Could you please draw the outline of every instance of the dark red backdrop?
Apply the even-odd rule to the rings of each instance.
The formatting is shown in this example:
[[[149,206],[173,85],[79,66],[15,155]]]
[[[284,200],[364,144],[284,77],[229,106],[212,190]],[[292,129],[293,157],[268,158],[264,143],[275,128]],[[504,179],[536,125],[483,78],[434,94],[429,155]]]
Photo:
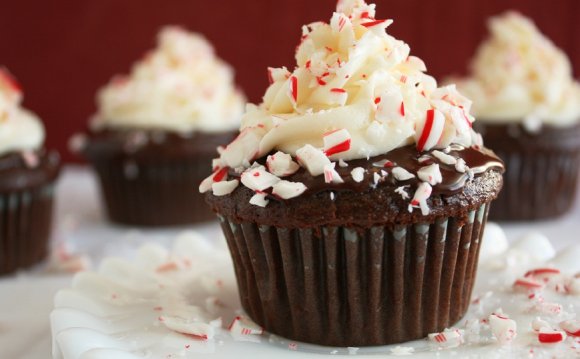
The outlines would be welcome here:
[[[300,37],[300,25],[317,20],[329,21],[336,0],[215,0],[211,1],[191,0],[67,0],[53,1],[22,0],[3,3],[0,13],[0,63],[8,67],[19,79],[25,89],[25,105],[42,116],[48,130],[48,147],[59,149],[67,161],[72,159],[65,144],[71,134],[83,128],[88,117],[95,109],[94,92],[115,73],[127,72],[133,62],[154,44],[154,37],[159,27],[165,24],[181,24],[192,30],[204,33],[216,46],[218,54],[236,68],[238,82],[253,103],[259,101],[267,84],[265,68],[269,66],[292,66],[294,49]],[[461,0],[376,0],[379,18],[393,18],[396,22],[388,29],[391,33],[409,43],[413,53],[426,60],[429,72],[437,77],[465,71],[466,64],[485,32],[485,18],[507,9],[516,9],[533,18],[544,32],[571,56],[576,75],[580,73],[580,0],[487,0],[483,1]]]

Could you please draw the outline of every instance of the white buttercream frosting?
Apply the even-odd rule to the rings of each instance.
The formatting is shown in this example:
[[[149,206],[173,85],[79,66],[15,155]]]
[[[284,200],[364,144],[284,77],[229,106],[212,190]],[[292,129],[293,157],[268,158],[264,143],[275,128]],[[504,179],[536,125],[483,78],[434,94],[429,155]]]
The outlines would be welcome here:
[[[542,34],[531,20],[515,12],[508,12],[489,20],[490,37],[479,48],[471,65],[471,78],[457,82],[461,91],[475,100],[473,110],[477,118],[492,122],[537,121],[558,126],[569,125],[580,121],[580,84],[573,79],[571,64],[565,53],[554,45],[555,44]]]
[[[322,149],[324,134],[336,130],[346,129],[352,138],[349,150],[331,156],[332,160],[341,159],[346,160],[369,157],[386,153],[395,148],[419,142],[428,116],[428,110],[435,109],[441,113],[440,133],[430,147],[444,147],[454,142],[470,146],[472,142],[471,124],[474,119],[469,113],[472,102],[456,91],[454,86],[438,88],[435,79],[425,73],[426,67],[422,60],[411,55],[408,44],[389,35],[386,30],[393,20],[375,20],[375,4],[367,4],[362,0],[340,1],[329,23],[317,22],[304,26],[301,44],[297,48],[295,69],[291,72],[285,68],[269,69],[271,82],[259,106],[249,105],[242,121],[242,130],[254,129],[260,139],[259,155],[264,155],[275,149],[294,155],[306,143]],[[238,163],[227,163],[235,168]]]
[[[22,92],[20,87],[13,77],[9,74],[7,70],[0,68],[0,155],[14,151],[26,151],[39,149],[43,144],[45,135],[44,128],[38,117],[34,114],[21,106],[22,96]]]
[[[243,94],[235,87],[233,69],[216,56],[210,43],[200,35],[173,26],[164,28],[159,32],[157,48],[150,52],[140,61],[135,64],[129,76],[115,76],[98,94],[98,113],[93,123],[95,127],[162,129],[177,132],[189,132],[193,131],[216,132],[236,129],[239,125],[245,100]]]

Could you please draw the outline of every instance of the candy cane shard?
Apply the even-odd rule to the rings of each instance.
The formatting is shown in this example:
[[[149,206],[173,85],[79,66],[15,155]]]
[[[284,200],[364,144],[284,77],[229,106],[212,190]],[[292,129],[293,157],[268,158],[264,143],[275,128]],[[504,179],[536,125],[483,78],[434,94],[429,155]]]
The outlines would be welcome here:
[[[364,168],[360,167],[356,167],[351,171],[351,175],[354,181],[358,183],[362,182],[364,178],[364,175],[366,171]]]
[[[417,173],[417,177],[421,180],[428,183],[433,186],[442,182],[442,175],[438,164],[431,164],[433,165],[426,166],[419,169]]]
[[[279,151],[274,154],[267,157],[266,164],[268,171],[274,175],[278,177],[285,177],[293,174],[298,171],[300,167],[297,163],[293,161],[290,155],[280,151]]]
[[[459,329],[446,329],[442,332],[436,333],[432,333],[428,334],[428,338],[430,342],[436,343],[439,345],[444,346],[449,348],[458,346],[464,343],[464,331]]]
[[[266,193],[258,192],[252,196],[249,202],[250,204],[255,205],[261,207],[266,207],[270,200],[266,199],[267,194]]]
[[[229,169],[228,167],[224,167],[220,168],[218,167],[212,174],[202,181],[200,185],[199,186],[199,192],[201,193],[205,193],[212,189],[214,183],[219,182],[220,182],[225,179],[227,179],[227,174]]]
[[[417,139],[417,149],[420,151],[426,151],[431,149],[436,146],[443,133],[445,122],[445,117],[442,112],[436,109],[429,109],[426,113],[425,123],[420,131],[418,131],[419,135]]]
[[[306,191],[307,187],[303,183],[299,182],[293,182],[282,180],[273,185],[272,194],[279,197],[283,199],[288,199],[296,197],[300,195]]]
[[[298,80],[296,76],[290,76],[289,86],[289,90],[288,94],[294,106],[297,104],[298,96]]]
[[[309,144],[307,144],[301,148],[296,151],[296,155],[299,163],[309,171],[312,176],[317,176],[323,174],[325,166],[329,165],[331,162],[325,154],[320,150],[316,148]]]
[[[239,181],[235,179],[234,180],[217,182],[212,184],[212,193],[216,196],[222,196],[227,195],[234,191],[238,186],[239,185]]]
[[[184,318],[176,316],[164,315],[159,317],[159,321],[165,326],[169,329],[182,334],[186,334],[204,340],[208,340],[213,338],[215,334],[215,326],[210,322],[208,323],[190,318]]]
[[[260,335],[264,332],[263,328],[248,318],[244,316],[237,316],[232,322],[228,328],[228,330],[234,334],[243,335]]]
[[[541,328],[538,334],[538,341],[541,343],[545,344],[549,344],[558,343],[564,341],[567,337],[565,332],[548,328]]]
[[[514,282],[513,286],[514,290],[519,291],[535,291],[542,290],[545,286],[545,284],[532,278],[519,278]]]
[[[457,162],[457,158],[454,157],[443,152],[437,150],[433,150],[435,151],[432,151],[433,156],[443,163],[449,165],[456,165],[458,161]]]
[[[405,169],[401,167],[395,167],[392,169],[392,173],[394,177],[397,181],[404,181],[409,180],[416,177]]]
[[[406,188],[408,186],[400,186],[395,189],[395,193],[399,194],[402,198],[404,200],[406,200],[410,198],[409,194],[407,193]]]
[[[542,328],[546,328],[551,329],[551,326],[545,321],[538,317],[537,317],[532,321],[531,326],[534,331],[539,332]]]
[[[334,131],[328,133],[323,136],[324,149],[324,153],[329,157],[335,154],[345,152],[349,150],[351,146],[351,136],[347,129],[341,129],[340,130]]]
[[[337,163],[333,162],[324,166],[324,174],[325,182],[328,183],[344,183],[344,181],[335,169],[336,164]]]
[[[488,318],[490,328],[493,334],[498,341],[500,345],[504,345],[511,344],[517,335],[517,325],[515,321],[502,314],[492,313]]]
[[[555,268],[537,268],[527,271],[524,276],[524,277],[529,278],[527,277],[532,277],[536,279],[549,279],[554,276],[560,274],[561,272],[559,269]]]
[[[564,330],[565,331],[567,335],[575,337],[580,337],[580,320],[567,320],[560,323],[559,324],[560,328]]]
[[[409,212],[413,212],[413,208],[420,208],[423,215],[427,215],[431,212],[427,204],[427,200],[431,195],[432,191],[432,187],[429,183],[423,182],[418,187],[411,202],[410,203],[408,208]]]
[[[458,158],[456,163],[455,166],[456,171],[460,173],[465,173],[468,169],[468,168],[464,159],[460,158]]]
[[[260,166],[248,169],[242,173],[241,178],[241,182],[247,187],[255,191],[263,191],[271,187],[275,184],[280,181],[280,178],[266,171],[264,166]]]

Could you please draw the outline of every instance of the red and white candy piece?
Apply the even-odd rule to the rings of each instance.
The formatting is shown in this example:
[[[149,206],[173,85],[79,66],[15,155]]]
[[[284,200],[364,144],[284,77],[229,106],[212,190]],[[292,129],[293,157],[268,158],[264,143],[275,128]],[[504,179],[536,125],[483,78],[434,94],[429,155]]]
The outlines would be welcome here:
[[[552,328],[550,325],[550,324],[538,317],[537,317],[532,321],[531,325],[533,330],[537,332],[539,332],[542,328],[546,328],[550,329]]]
[[[431,149],[436,146],[443,133],[445,122],[445,117],[442,112],[436,109],[430,109],[426,111],[426,116],[425,121],[420,131],[417,131],[418,136],[417,139],[417,149],[420,151],[426,151]]]
[[[513,286],[514,290],[519,291],[537,291],[542,290],[545,286],[545,284],[532,278],[519,278],[514,282]]]
[[[346,103],[348,99],[348,92],[345,90],[341,88],[331,88],[329,91],[329,104],[337,105],[340,106],[344,106]]]
[[[202,181],[199,187],[199,191],[200,193],[204,193],[212,189],[214,183],[223,181],[223,180],[227,179],[227,176],[229,168],[228,167],[224,167],[220,168],[218,166],[212,174]]]
[[[383,159],[373,163],[374,168],[375,167],[384,168],[391,168],[395,166],[395,164],[391,161],[387,159]]]
[[[296,153],[297,159],[300,164],[307,169],[312,176],[317,176],[323,174],[325,166],[329,165],[331,162],[325,154],[320,150],[316,148],[309,144],[297,150]]]
[[[344,181],[335,169],[337,163],[333,162],[326,165],[325,164],[324,170],[324,174],[325,182],[328,183],[334,183],[338,184],[340,183],[344,183]]]
[[[420,168],[417,173],[418,178],[423,181],[428,183],[432,186],[442,182],[442,175],[440,171],[440,168],[438,164],[431,164],[431,165]]]
[[[240,335],[260,335],[264,332],[263,328],[258,325],[248,318],[244,316],[237,316],[232,322],[228,328],[229,331],[235,334]]]
[[[179,333],[189,335],[194,337],[198,339],[206,340],[214,338],[215,333],[215,329],[217,322],[215,325],[211,322],[208,323],[199,321],[192,320],[189,318],[180,318],[182,317],[164,315],[159,317],[159,321],[169,329]]]
[[[567,335],[575,337],[580,337],[580,321],[578,320],[569,320],[559,323],[561,329],[563,329],[567,334]]]
[[[402,95],[400,91],[391,91],[383,93],[380,97],[376,97],[375,101],[377,108],[375,115],[375,119],[380,122],[385,123],[389,121],[395,121],[402,120],[405,115],[404,104]]]
[[[255,191],[262,191],[267,189],[271,187],[275,184],[281,179],[265,170],[264,166],[259,166],[257,167],[251,168],[245,171],[241,175],[241,182],[247,187]]]
[[[527,271],[524,277],[529,278],[539,279],[544,281],[548,280],[554,276],[558,275],[561,273],[559,269],[555,268],[549,268],[545,267],[547,268],[538,268]]]
[[[250,204],[255,205],[261,207],[266,207],[270,200],[266,199],[267,194],[262,192],[258,192],[252,196],[249,202]]]
[[[456,165],[457,163],[457,158],[454,157],[443,152],[438,150],[433,150],[435,151],[432,151],[433,156],[443,163],[449,165]]]
[[[241,167],[239,166],[249,167],[251,161],[256,158],[259,152],[259,144],[266,131],[263,127],[249,127],[242,130],[238,137],[227,146],[223,151],[221,155],[221,158],[227,166],[234,168]]]
[[[405,169],[401,167],[395,167],[392,169],[392,173],[395,179],[399,181],[405,181],[416,177],[412,174]]]
[[[212,184],[212,191],[215,196],[222,196],[227,195],[234,191],[238,186],[240,182],[236,179],[233,180],[227,181],[216,182]]]
[[[273,185],[272,194],[283,199],[288,199],[296,197],[300,195],[306,191],[307,187],[303,183],[299,182],[293,182],[282,180]]]
[[[514,340],[517,335],[517,325],[515,321],[511,319],[509,319],[506,315],[498,313],[493,313],[488,318],[491,331],[501,345],[509,344]]]
[[[347,129],[343,129],[338,130],[326,133],[323,137],[324,147],[324,153],[329,157],[335,154],[345,152],[349,150],[351,146],[351,136]]]
[[[465,112],[463,108],[452,106],[449,111],[449,115],[456,130],[460,134],[469,134],[469,132],[472,127],[472,122]]]
[[[552,344],[561,342],[565,340],[567,336],[565,332],[548,328],[541,328],[538,334],[538,340],[540,343],[547,344]]]
[[[293,105],[296,105],[298,100],[298,80],[296,76],[290,76],[288,84],[289,88],[288,91],[288,95]]]
[[[283,177],[291,175],[295,173],[300,167],[297,163],[293,161],[290,155],[280,151],[268,156],[266,162],[266,166],[269,172],[278,177]]]
[[[433,342],[446,347],[455,347],[460,345],[464,343],[464,331],[457,329],[447,329],[442,332],[436,333],[432,333],[428,334],[429,341]]]
[[[360,167],[356,167],[351,171],[351,175],[354,181],[358,183],[362,182],[364,178],[365,170],[364,168]]]
[[[413,211],[413,208],[420,208],[423,215],[427,215],[431,212],[427,204],[427,200],[431,195],[432,191],[432,187],[429,183],[423,182],[418,187],[411,202],[410,202],[408,210],[411,212]]]

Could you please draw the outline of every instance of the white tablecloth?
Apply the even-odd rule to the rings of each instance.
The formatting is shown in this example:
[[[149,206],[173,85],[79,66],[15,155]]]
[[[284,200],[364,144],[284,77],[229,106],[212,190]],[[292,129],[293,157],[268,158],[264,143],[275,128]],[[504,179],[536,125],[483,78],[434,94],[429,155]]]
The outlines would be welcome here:
[[[65,168],[57,187],[57,197],[55,225],[53,236],[53,244],[60,243],[74,253],[88,254],[94,267],[103,257],[111,255],[132,257],[136,248],[145,242],[153,240],[168,246],[176,234],[188,227],[146,231],[107,224],[103,214],[95,180],[91,172],[83,167],[70,166]],[[45,265],[29,271],[0,279],[0,358],[21,359],[38,359],[51,358],[51,337],[48,318],[53,305],[53,297],[58,289],[69,286],[72,275],[48,273]],[[526,232],[532,230],[538,230],[547,235],[558,249],[579,241],[580,223],[580,203],[577,202],[573,211],[563,218],[552,221],[540,221],[524,224],[504,225],[509,240],[513,241]],[[194,227],[189,227],[211,235],[220,236],[216,223]],[[218,245],[223,245],[223,240],[217,240]]]

